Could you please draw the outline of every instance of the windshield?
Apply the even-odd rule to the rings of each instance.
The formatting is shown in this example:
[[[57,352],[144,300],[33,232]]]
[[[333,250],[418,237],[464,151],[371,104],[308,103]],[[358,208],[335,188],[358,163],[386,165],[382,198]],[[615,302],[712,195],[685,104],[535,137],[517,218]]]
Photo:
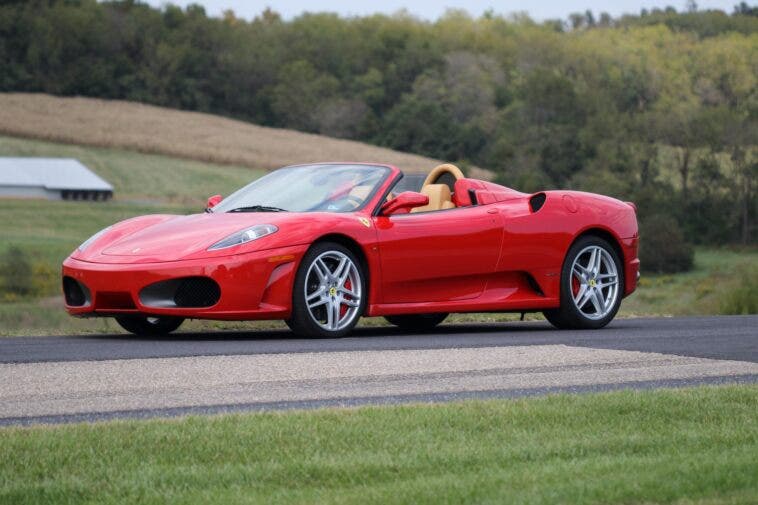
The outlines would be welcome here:
[[[361,208],[373,195],[391,171],[386,167],[367,165],[332,164],[320,164],[286,167],[272,172],[237,191],[212,208],[212,212],[277,212],[281,211],[298,212],[348,212]]]

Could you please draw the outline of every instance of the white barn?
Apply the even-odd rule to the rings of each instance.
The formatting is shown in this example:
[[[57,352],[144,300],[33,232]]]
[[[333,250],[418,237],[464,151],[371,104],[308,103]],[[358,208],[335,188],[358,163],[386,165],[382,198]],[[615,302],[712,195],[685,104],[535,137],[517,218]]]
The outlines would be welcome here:
[[[76,159],[62,158],[14,157],[0,157],[0,197],[31,198],[44,198],[54,200],[83,200],[102,201],[110,199],[113,195],[113,186],[90,170]]]

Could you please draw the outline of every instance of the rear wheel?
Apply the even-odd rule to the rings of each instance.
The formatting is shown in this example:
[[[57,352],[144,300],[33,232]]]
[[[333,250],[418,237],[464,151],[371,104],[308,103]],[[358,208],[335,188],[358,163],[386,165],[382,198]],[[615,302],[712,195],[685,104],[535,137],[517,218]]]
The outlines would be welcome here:
[[[292,317],[285,322],[298,335],[309,337],[331,338],[344,336],[354,328],[364,311],[367,297],[366,288],[366,281],[361,264],[353,253],[348,248],[336,243],[324,242],[315,245],[305,254],[297,273],[293,290]]]
[[[184,318],[163,316],[161,317],[139,316],[118,316],[115,319],[120,326],[133,334],[150,336],[161,335],[165,335],[174,331],[183,323]]]
[[[559,308],[543,312],[546,319],[557,328],[574,329],[596,329],[604,327],[614,318],[619,308],[624,288],[624,281],[622,265],[617,253],[607,241],[595,236],[586,236],[581,238],[569,249],[562,269],[560,294],[561,304]]]
[[[388,322],[402,329],[411,331],[418,330],[427,330],[435,327],[445,320],[448,315],[447,313],[430,313],[428,314],[415,314],[388,316],[384,317]]]

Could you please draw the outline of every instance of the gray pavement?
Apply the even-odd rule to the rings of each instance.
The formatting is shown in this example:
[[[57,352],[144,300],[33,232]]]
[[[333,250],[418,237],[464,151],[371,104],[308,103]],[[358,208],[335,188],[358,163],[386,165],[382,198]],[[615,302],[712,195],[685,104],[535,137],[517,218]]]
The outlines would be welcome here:
[[[118,335],[65,337],[14,337],[0,339],[0,425],[88,421],[192,414],[411,402],[433,402],[477,398],[514,397],[555,392],[600,391],[627,388],[679,387],[699,384],[758,383],[758,316],[620,319],[600,331],[556,331],[544,323],[535,322],[464,326],[444,325],[429,333],[409,334],[388,328],[358,330],[351,338],[319,340],[296,339],[288,332],[223,332],[208,334],[183,334],[157,339]]]

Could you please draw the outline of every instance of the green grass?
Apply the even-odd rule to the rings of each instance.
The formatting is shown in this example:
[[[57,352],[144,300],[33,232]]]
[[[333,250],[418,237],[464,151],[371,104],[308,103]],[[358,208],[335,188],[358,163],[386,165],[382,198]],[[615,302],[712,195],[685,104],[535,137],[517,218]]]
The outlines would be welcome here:
[[[754,249],[697,249],[695,253],[695,266],[690,272],[673,275],[660,274],[652,275],[643,274],[637,291],[622,302],[621,315],[664,315],[668,316],[743,313],[756,313],[751,310],[731,310],[735,303],[724,304],[735,291],[744,292],[747,297],[756,297],[754,284],[758,282],[758,250]]]
[[[586,504],[603,503],[751,504],[758,502],[758,386],[734,386],[585,395],[562,395],[514,401],[472,401],[451,404],[380,407],[186,418],[175,420],[131,421],[46,427],[0,429],[0,502],[20,505],[28,503],[434,503]]]

